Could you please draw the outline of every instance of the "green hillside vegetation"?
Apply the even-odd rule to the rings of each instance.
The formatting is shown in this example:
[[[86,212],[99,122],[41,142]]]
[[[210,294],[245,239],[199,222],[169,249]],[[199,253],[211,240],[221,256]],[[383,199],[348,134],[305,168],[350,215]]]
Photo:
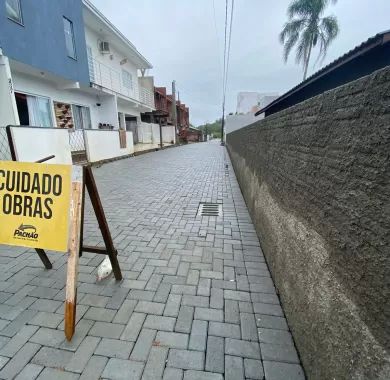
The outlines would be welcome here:
[[[203,125],[198,126],[198,129],[202,130],[203,133],[213,135],[214,138],[220,138],[221,136],[221,120],[223,119],[218,119],[212,123],[207,123]]]

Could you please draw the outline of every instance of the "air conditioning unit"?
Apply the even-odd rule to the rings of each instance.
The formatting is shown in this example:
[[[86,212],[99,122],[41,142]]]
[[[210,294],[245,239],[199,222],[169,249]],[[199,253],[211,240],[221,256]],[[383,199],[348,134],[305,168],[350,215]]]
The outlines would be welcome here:
[[[109,42],[105,41],[99,41],[99,51],[103,54],[109,54],[110,52],[110,47]]]

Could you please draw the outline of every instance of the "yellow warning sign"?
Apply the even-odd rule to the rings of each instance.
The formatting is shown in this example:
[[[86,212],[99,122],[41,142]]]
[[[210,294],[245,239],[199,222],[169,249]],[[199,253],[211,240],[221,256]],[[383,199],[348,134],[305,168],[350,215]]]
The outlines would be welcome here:
[[[68,237],[71,182],[71,165],[64,165],[0,161],[0,244],[6,244],[66,252],[68,248]]]

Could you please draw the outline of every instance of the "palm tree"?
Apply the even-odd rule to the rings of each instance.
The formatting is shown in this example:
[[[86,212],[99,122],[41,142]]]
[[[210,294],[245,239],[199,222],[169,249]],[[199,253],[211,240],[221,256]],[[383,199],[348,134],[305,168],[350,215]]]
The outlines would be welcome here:
[[[330,1],[335,4],[338,0],[293,0],[289,6],[287,11],[288,17],[288,22],[286,22],[280,35],[280,40],[284,47],[284,59],[286,63],[293,46],[297,45],[296,58],[296,62],[303,65],[304,73],[303,80],[306,80],[309,62],[311,57],[312,49],[318,45],[320,49],[318,59],[324,58],[330,44],[338,35],[339,29],[337,20],[335,16],[322,17],[324,12]]]

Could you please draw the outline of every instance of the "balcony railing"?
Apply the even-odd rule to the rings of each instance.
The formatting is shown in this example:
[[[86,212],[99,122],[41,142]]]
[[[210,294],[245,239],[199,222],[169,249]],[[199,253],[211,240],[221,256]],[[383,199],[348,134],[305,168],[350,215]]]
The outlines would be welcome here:
[[[88,62],[90,78],[91,82],[120,94],[136,100],[150,107],[154,108],[154,94],[142,86],[138,87],[138,83],[133,80],[131,87],[125,86],[124,83],[121,72],[118,71],[101,62],[94,58],[89,57]]]

